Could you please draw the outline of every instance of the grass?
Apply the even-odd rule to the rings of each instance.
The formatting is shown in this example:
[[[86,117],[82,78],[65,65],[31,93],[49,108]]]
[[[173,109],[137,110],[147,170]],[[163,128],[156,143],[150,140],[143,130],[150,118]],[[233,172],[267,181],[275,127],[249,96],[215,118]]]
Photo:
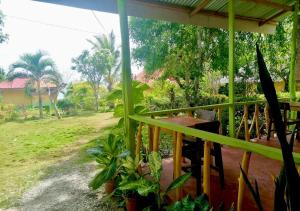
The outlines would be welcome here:
[[[64,118],[62,120],[52,119],[47,119],[32,121],[27,121],[23,123],[11,122],[5,123],[0,125],[0,186],[0,208],[12,206],[25,190],[36,182],[47,173],[47,169],[52,165],[64,159],[68,159],[75,151],[77,157],[77,161],[82,163],[91,160],[85,153],[86,149],[95,144],[95,137],[102,137],[109,132],[109,127],[115,124],[117,120],[113,118],[111,113],[104,113],[102,114],[95,114]]]

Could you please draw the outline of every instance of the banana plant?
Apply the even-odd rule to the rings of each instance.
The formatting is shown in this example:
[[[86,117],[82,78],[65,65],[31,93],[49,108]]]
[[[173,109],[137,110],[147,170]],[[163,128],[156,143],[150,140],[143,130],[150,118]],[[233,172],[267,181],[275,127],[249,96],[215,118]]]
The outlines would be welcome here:
[[[105,140],[100,143],[97,147],[89,149],[88,152],[91,155],[95,156],[95,159],[101,169],[89,184],[90,187],[94,189],[98,189],[100,187],[106,182],[110,180],[114,180],[117,175],[119,174],[121,166],[122,160],[123,159],[129,155],[129,151],[124,151],[123,146],[124,146],[123,142],[124,142],[122,138],[113,134],[109,134],[108,139]]]
[[[145,98],[144,97],[144,91],[148,90],[150,87],[146,84],[137,81],[133,81],[132,84],[132,100],[134,103],[134,112],[135,114],[139,114],[147,112],[148,110],[144,105],[143,103]],[[113,90],[107,97],[107,100],[116,102],[117,104],[114,110],[114,116],[116,117],[120,117],[120,119],[118,123],[118,127],[123,127],[124,123],[124,106],[122,102],[122,96],[123,98],[122,92],[122,88],[123,87],[119,86]]]

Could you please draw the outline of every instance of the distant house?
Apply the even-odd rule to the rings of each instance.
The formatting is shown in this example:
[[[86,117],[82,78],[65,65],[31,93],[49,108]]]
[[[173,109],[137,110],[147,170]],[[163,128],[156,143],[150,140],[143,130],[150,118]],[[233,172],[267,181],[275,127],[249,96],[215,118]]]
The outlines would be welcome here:
[[[151,74],[147,74],[145,70],[140,71],[139,73],[133,76],[133,79],[142,83],[149,84],[147,85],[151,86],[153,82],[161,78],[163,74],[163,70],[160,69],[155,71]],[[171,82],[175,82],[175,80],[171,77],[170,77],[166,80],[169,80]]]
[[[11,81],[4,81],[0,82],[0,103],[9,104],[13,104],[19,106],[24,106],[38,104],[38,95],[35,89],[32,93],[31,96],[26,95],[25,91],[26,85],[29,79],[25,78],[17,78]],[[49,104],[50,100],[49,99],[49,93],[53,98],[53,95],[56,95],[56,87],[54,84],[48,83],[41,83],[43,104]]]

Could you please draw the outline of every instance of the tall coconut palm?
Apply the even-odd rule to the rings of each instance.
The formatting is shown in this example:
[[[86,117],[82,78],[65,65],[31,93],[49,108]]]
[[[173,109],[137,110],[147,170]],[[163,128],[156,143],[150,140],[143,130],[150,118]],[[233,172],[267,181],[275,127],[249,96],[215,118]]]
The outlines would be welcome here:
[[[110,55],[109,64],[105,67],[107,67],[104,73],[104,79],[107,85],[108,92],[109,91],[111,91],[116,80],[118,80],[118,74],[120,67],[120,52],[116,45],[115,40],[115,36],[113,32],[113,31],[107,35],[103,34],[98,36],[94,36],[95,40],[96,41],[88,40],[88,42],[92,45],[92,49],[96,51],[109,51]]]
[[[54,61],[50,58],[48,54],[40,50],[33,54],[27,53],[22,55],[19,60],[12,64],[8,73],[8,78],[12,80],[12,79],[17,78],[27,78],[29,79],[27,83],[27,85],[31,86],[36,87],[38,95],[39,101],[39,108],[40,118],[42,118],[43,117],[41,89],[41,84],[46,81],[45,80],[45,79],[50,76],[58,74],[57,73]]]

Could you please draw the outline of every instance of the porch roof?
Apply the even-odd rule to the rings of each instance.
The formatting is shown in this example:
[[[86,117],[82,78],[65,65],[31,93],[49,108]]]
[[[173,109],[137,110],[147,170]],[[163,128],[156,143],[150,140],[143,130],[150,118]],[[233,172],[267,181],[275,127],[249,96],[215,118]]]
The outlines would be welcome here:
[[[228,0],[128,0],[127,9],[129,16],[143,17],[186,24],[190,24],[208,27],[219,28],[228,28],[228,14],[227,10],[228,4]],[[276,23],[292,13],[294,0],[235,0],[235,7],[236,15],[235,28],[236,30],[265,33],[272,33],[275,29]],[[117,0],[33,0],[36,1],[45,2],[86,9],[90,9],[104,12],[117,13]]]

